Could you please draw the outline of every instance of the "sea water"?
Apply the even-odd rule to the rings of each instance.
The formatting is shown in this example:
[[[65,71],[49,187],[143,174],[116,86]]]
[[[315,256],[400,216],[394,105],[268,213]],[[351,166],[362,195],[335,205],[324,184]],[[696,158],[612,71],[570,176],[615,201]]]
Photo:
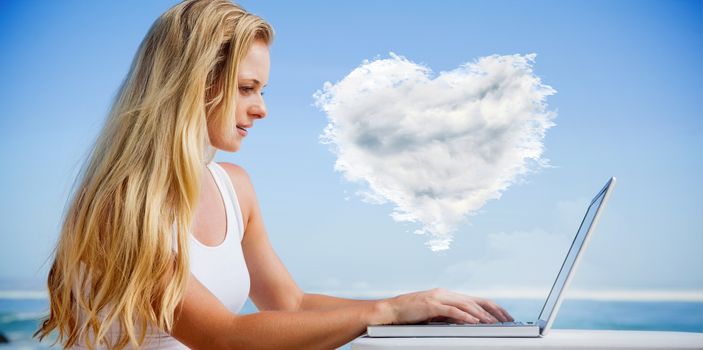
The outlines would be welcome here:
[[[563,303],[553,328],[572,329],[640,330],[663,331],[703,332],[703,302],[662,302],[604,301],[568,299]],[[32,339],[32,334],[36,331],[41,319],[49,309],[47,299],[0,299],[0,331],[10,342],[6,344],[0,344],[0,349],[50,349],[49,344],[40,343]],[[512,314],[516,320],[531,321],[539,314],[543,301],[528,299],[495,300]],[[242,313],[256,312],[256,307],[248,301],[243,308]],[[342,349],[349,349],[348,345]]]

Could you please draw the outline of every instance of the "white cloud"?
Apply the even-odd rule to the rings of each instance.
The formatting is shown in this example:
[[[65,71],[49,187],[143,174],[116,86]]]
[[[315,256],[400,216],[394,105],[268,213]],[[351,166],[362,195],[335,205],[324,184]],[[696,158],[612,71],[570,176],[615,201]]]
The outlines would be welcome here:
[[[432,78],[430,69],[392,53],[391,58],[366,61],[336,84],[326,82],[323,88],[314,94],[316,105],[328,115],[329,123],[320,139],[330,145],[337,158],[335,167],[348,181],[361,183],[365,188],[358,193],[365,202],[381,204],[389,202],[395,205],[391,215],[396,221],[418,223],[420,227],[417,232],[432,235],[428,243],[433,251],[448,249],[456,226],[467,216],[475,213],[490,200],[499,198],[508,187],[532,171],[549,164],[542,156],[544,135],[552,125],[556,113],[548,110],[544,99],[557,92],[534,75],[531,66],[537,54],[483,57]]]

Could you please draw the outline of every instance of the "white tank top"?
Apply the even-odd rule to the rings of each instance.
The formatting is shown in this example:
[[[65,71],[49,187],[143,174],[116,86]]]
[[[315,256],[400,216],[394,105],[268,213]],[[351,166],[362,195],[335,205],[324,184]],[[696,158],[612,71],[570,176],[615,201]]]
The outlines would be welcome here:
[[[233,313],[238,313],[248,298],[250,283],[249,275],[244,258],[241,245],[241,241],[244,235],[243,218],[238,199],[233,185],[226,171],[217,162],[211,161],[207,166],[213,177],[224,202],[226,214],[226,235],[224,241],[217,246],[208,246],[198,241],[189,231],[189,248],[191,273],[206,287]],[[143,346],[139,349],[188,349],[187,347],[165,332],[149,327]],[[119,334],[119,324],[114,324],[108,334],[109,339]],[[72,348],[79,349],[86,349],[85,345],[81,344]],[[97,349],[107,349],[102,346]]]

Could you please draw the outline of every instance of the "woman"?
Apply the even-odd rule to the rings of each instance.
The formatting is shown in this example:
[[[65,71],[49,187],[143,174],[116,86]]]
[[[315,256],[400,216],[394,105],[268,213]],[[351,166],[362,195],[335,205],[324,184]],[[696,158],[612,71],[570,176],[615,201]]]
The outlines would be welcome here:
[[[55,330],[63,347],[154,348],[238,349],[333,348],[353,340],[372,324],[415,323],[438,318],[470,323],[508,321],[512,318],[494,302],[438,289],[372,301],[353,300],[305,293],[299,289],[271,247],[250,179],[240,166],[212,161],[216,150],[238,152],[250,128],[267,114],[262,90],[269,78],[269,46],[274,38],[271,25],[226,0],[187,0],[166,11],[149,30],[119,91],[103,130],[84,168],[65,218],[48,281],[51,312],[36,334],[41,340]],[[249,296],[261,312],[245,315],[236,314]]]

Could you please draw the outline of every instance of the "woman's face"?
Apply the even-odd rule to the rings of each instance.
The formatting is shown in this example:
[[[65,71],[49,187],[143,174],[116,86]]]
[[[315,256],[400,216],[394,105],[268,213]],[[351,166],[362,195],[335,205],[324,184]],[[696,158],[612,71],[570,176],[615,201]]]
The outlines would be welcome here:
[[[256,40],[240,63],[238,69],[238,88],[237,99],[235,108],[236,126],[234,130],[217,130],[215,125],[208,121],[208,132],[212,146],[221,150],[232,152],[239,150],[241,142],[247,135],[255,120],[264,118],[267,113],[262,91],[268,81],[270,64],[269,49],[265,42]]]

